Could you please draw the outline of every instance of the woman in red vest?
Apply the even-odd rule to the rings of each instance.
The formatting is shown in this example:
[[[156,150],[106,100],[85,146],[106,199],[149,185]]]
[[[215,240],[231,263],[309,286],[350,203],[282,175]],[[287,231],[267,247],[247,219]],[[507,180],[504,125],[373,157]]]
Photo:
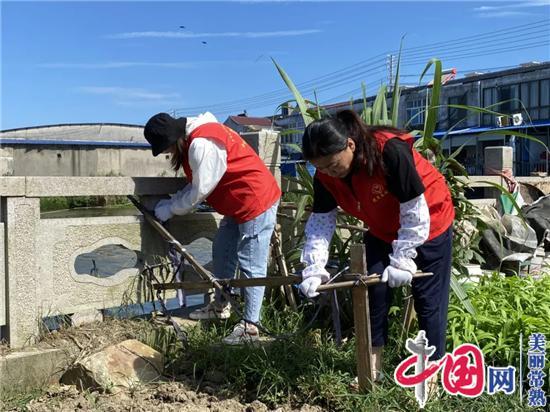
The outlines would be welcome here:
[[[185,215],[205,200],[219,213],[224,215],[212,246],[214,274],[217,278],[233,278],[238,265],[242,275],[251,278],[266,277],[269,246],[276,220],[276,212],[281,192],[276,180],[253,149],[233,130],[219,123],[213,115],[207,112],[196,117],[185,117],[176,119],[165,113],[160,113],[152,117],[147,123],[144,130],[145,139],[151,144],[154,157],[162,153],[171,153],[171,164],[175,171],[183,168],[188,181],[187,185],[169,199],[163,199],[155,206],[155,216],[163,222],[175,215]],[[245,288],[244,318],[223,341],[228,344],[235,344],[258,339],[258,329],[255,325],[260,321],[260,313],[265,287]],[[227,319],[230,315],[230,306],[217,291],[215,301],[205,307],[190,313],[190,319]]]
[[[372,127],[366,126],[355,112],[345,109],[334,117],[315,121],[306,128],[303,138],[303,154],[317,169],[314,179],[314,198],[313,211],[306,225],[306,241],[302,254],[302,261],[305,265],[300,289],[307,297],[314,297],[318,286],[330,278],[325,266],[327,262],[329,245],[335,229],[337,205],[351,215],[363,220],[369,230],[365,236],[368,272],[381,274],[382,283],[369,288],[369,295],[373,357],[374,379],[379,379],[382,366],[382,352],[388,337],[388,312],[390,305],[392,288],[411,284],[420,329],[425,331],[430,344],[436,348],[431,360],[442,358],[445,351],[447,316],[452,250],[452,224],[454,217],[454,207],[444,177],[412,147],[413,138],[404,131],[384,126]],[[412,275],[418,270],[432,272],[433,276],[412,280]]]

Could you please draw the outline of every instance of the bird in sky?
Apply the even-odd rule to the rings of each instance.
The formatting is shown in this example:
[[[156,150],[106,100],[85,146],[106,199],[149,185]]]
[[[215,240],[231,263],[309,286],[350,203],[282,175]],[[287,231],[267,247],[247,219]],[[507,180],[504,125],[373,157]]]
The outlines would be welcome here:
[[[180,25],[179,28],[184,29],[186,28],[186,26]]]
[[[208,43],[206,41],[202,41],[202,44],[206,45]]]

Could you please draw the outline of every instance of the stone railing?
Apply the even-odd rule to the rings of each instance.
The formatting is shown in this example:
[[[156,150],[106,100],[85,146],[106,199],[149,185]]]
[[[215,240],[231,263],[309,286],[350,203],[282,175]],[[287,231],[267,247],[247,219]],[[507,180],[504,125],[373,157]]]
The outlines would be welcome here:
[[[129,209],[114,216],[86,217],[47,217],[40,210],[40,199],[51,197],[137,195],[149,209],[162,197],[181,189],[185,183],[185,178],[145,177],[90,177],[14,176],[0,178],[0,340],[7,340],[12,347],[20,347],[34,340],[45,317],[91,313],[119,306],[129,299],[134,302],[144,302],[143,287],[135,281],[145,263],[156,263],[158,257],[166,255],[166,245],[136,210]],[[74,266],[77,260],[96,250],[108,245],[115,245],[136,253],[128,266],[108,276],[98,276],[96,272],[82,273]],[[200,238],[212,239],[222,216],[214,213],[195,213],[171,219],[168,229],[185,246]],[[258,132],[243,134],[243,138],[252,146],[280,182],[280,153],[278,134],[270,129]]]
[[[184,178],[112,178],[90,177],[1,177],[0,182],[0,205],[1,209],[0,234],[0,300],[0,325],[2,329],[2,338],[7,338],[12,347],[19,347],[31,341],[37,335],[42,319],[49,316],[84,313],[119,306],[123,303],[123,297],[142,304],[144,297],[135,280],[145,263],[155,263],[158,257],[166,255],[166,244],[135,210],[127,209],[117,216],[44,218],[40,212],[40,198],[56,196],[109,196],[133,194],[139,196],[151,208],[161,196],[179,190],[186,183]],[[106,245],[119,245],[136,253],[136,258],[124,268],[108,277],[101,277],[85,273],[77,273],[74,262],[80,256]],[[221,216],[214,213],[196,213],[172,219],[168,228],[184,246],[199,238],[213,239]]]
[[[118,216],[45,218],[40,211],[40,198],[63,196],[121,196],[131,194],[139,196],[147,207],[152,207],[161,197],[179,190],[186,183],[183,178],[82,177],[81,177],[0,177],[0,279],[0,338],[7,339],[12,347],[21,347],[38,335],[42,319],[49,316],[84,313],[120,306],[125,296],[135,302],[143,302],[144,298],[134,281],[145,263],[154,263],[157,258],[166,254],[166,245],[137,212],[132,209]],[[119,245],[136,253],[138,257],[131,265],[106,278],[84,273],[76,273],[75,264],[78,257],[106,245]],[[200,238],[212,239],[222,216],[212,213],[195,213],[172,219],[168,228],[182,244],[187,245]],[[520,182],[532,184],[547,194],[550,190],[550,178],[517,178]],[[477,176],[470,179],[477,185],[486,186],[482,181],[491,181],[502,184],[499,177]]]

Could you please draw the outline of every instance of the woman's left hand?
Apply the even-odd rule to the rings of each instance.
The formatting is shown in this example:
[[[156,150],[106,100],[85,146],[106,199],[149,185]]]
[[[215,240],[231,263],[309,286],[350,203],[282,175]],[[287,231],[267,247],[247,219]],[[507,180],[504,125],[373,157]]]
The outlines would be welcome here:
[[[388,286],[392,288],[399,287],[405,285],[410,285],[412,280],[412,273],[408,271],[402,270],[390,265],[391,266],[387,266],[383,273],[381,278],[381,282],[388,282]]]

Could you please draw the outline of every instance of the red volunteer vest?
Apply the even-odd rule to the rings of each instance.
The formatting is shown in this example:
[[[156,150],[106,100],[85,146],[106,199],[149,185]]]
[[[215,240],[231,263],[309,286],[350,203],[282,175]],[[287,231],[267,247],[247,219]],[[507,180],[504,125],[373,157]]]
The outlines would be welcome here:
[[[195,138],[210,138],[223,145],[227,153],[227,169],[219,183],[207,198],[208,203],[220,214],[234,218],[239,224],[254,219],[273,205],[281,197],[281,191],[274,177],[269,171],[263,162],[250,146],[233,130],[219,123],[206,123],[193,130],[187,138],[187,149]],[[192,182],[192,173],[188,159],[188,150],[184,154],[183,168],[189,181]]]
[[[389,243],[396,239],[399,228],[400,205],[398,199],[388,191],[385,177],[382,171],[375,172],[374,176],[368,176],[366,170],[363,168],[352,175],[351,187],[342,179],[331,177],[318,171],[315,174],[333,196],[340,207],[348,213],[364,221],[373,235]],[[425,188],[424,195],[430,211],[430,229],[428,241],[443,233],[450,225],[454,218],[454,208],[449,190],[444,178],[433,165],[413,149],[413,156],[417,171]],[[398,137],[413,146],[413,138],[408,134],[399,136],[389,133],[377,132],[375,136],[381,151],[389,138]]]

